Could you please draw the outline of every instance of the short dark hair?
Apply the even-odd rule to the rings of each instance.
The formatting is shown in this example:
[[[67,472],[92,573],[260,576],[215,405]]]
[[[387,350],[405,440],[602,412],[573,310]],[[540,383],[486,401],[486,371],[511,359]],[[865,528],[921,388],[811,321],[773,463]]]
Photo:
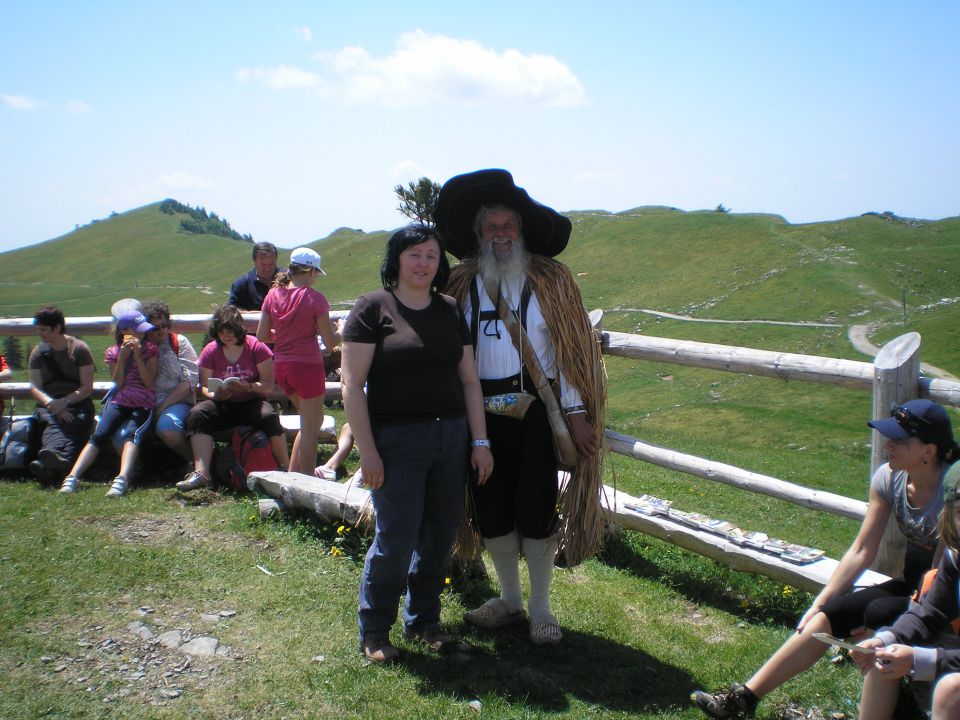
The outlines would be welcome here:
[[[278,255],[278,251],[276,247],[273,243],[262,241],[264,242],[258,242],[254,244],[252,252],[252,259],[256,260],[257,255],[262,253],[271,254],[276,258]]]
[[[59,308],[53,305],[42,307],[34,314],[33,325],[43,325],[56,329],[59,325],[61,334],[66,334],[65,316]]]
[[[164,302],[160,300],[152,300],[143,304],[141,311],[148,321],[152,317],[158,316],[163,318],[165,322],[170,322],[170,310],[168,305]]]
[[[381,279],[384,289],[390,289],[396,287],[399,277],[399,257],[402,252],[411,247],[432,240],[437,242],[440,252],[439,265],[433,284],[432,292],[441,292],[446,285],[450,272],[450,267],[446,255],[444,245],[438,232],[435,228],[421,224],[411,224],[393,234],[387,242],[386,253],[381,266]]]
[[[224,330],[228,330],[234,334],[240,345],[244,342],[247,333],[240,310],[231,305],[225,304],[215,308],[208,330],[208,336],[218,344],[222,346],[223,344],[219,337],[219,333]]]

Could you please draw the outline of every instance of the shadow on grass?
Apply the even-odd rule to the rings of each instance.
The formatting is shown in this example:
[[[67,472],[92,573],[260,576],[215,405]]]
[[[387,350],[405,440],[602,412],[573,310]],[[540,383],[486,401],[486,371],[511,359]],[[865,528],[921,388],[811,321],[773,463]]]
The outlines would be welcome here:
[[[556,648],[535,647],[530,643],[526,625],[487,634],[467,634],[463,639],[476,645],[471,653],[439,657],[405,645],[404,667],[420,677],[420,692],[451,695],[465,702],[478,699],[491,703],[490,696],[528,710],[555,712],[570,710],[570,697],[606,710],[629,712],[658,712],[687,705],[690,692],[694,689],[693,679],[684,669],[667,664],[639,650],[595,635],[565,630],[563,642]]]
[[[746,584],[735,576],[744,575],[683,550],[664,544],[680,561],[666,563],[662,560],[664,553],[650,553],[655,560],[650,559],[634,545],[638,542],[621,532],[607,539],[604,549],[597,559],[604,564],[627,572],[638,577],[648,578],[667,585],[683,595],[691,602],[708,605],[749,622],[775,623],[794,625],[808,604],[805,593],[799,591],[786,598],[779,589],[783,586],[760,576],[748,577]]]

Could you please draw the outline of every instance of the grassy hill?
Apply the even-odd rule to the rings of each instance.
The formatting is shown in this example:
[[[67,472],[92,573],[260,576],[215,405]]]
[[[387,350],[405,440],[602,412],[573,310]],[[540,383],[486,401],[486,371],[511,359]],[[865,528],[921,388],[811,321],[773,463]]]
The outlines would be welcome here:
[[[225,503],[201,509],[174,507],[167,488],[145,488],[129,497],[137,521],[174,514],[242,538],[224,557],[224,541],[211,552],[179,547],[121,550],[95,522],[119,523],[128,510],[104,504],[100,491],[83,493],[60,524],[61,498],[32,488],[3,484],[0,490],[12,508],[3,555],[23,560],[3,583],[14,588],[31,567],[29,602],[11,603],[9,628],[33,620],[34,602],[51,618],[81,616],[93,628],[116,608],[189,602],[193,608],[229,596],[280,631],[253,654],[271,658],[273,672],[244,674],[241,717],[295,714],[291,709],[307,696],[336,709],[337,717],[422,717],[471,715],[459,701],[480,696],[490,717],[582,717],[589,712],[619,717],[700,717],[684,705],[689,689],[742,679],[791,632],[790,618],[810,601],[800,592],[727,570],[666,544],[630,533],[599,558],[558,576],[559,612],[572,637],[562,652],[533,670],[526,666],[526,642],[511,639],[486,645],[471,672],[421,665],[374,678],[356,665],[353,615],[358,569],[327,555],[330,537],[315,538],[303,523],[256,523],[247,505]],[[922,359],[960,376],[956,329],[960,324],[960,269],[952,260],[960,249],[960,217],[931,222],[872,215],[833,222],[791,225],[778,216],[689,212],[657,207],[618,212],[573,212],[574,237],[561,259],[577,274],[587,306],[605,308],[605,326],[611,330],[864,360],[846,338],[850,324],[870,325],[877,344],[914,329],[923,335]],[[870,396],[865,392],[608,357],[608,426],[651,442],[813,487],[863,499],[868,477]],[[179,217],[161,214],[158,203],[117,215],[37,246],[0,255],[0,316],[29,316],[41,303],[56,302],[70,315],[105,315],[118,297],[163,298],[176,313],[201,312],[226,299],[231,280],[251,266],[248,242],[179,232]],[[635,495],[647,492],[672,499],[681,510],[698,510],[839,556],[856,532],[856,523],[615,456],[608,461],[606,480]],[[345,228],[313,243],[330,275],[317,285],[336,307],[379,285],[378,271],[387,232],[363,233]],[[760,718],[793,717],[781,704],[796,698],[847,711],[860,683],[855,670],[823,664],[777,693]],[[253,540],[269,542],[290,569],[287,596],[250,569],[265,554]],[[802,321],[808,325],[714,324],[655,317],[644,309],[703,319]],[[31,717],[60,701],[64,694],[47,683],[35,706],[13,716]],[[33,688],[35,672],[0,653],[0,668],[15,669],[17,688]],[[50,642],[10,630],[4,637],[29,646],[31,657],[49,653]],[[72,547],[95,548],[84,556],[99,570],[74,579]],[[455,624],[468,601],[455,592],[445,599],[445,620]],[[235,701],[210,695],[209,717],[231,717]],[[234,642],[267,635],[244,621]],[[305,673],[302,658],[324,653],[329,661]],[[36,511],[47,523],[17,546],[24,526],[34,528]],[[639,695],[633,691],[637,670],[654,676]],[[29,553],[45,553],[49,542],[55,571]],[[61,574],[82,593],[61,592],[56,584]],[[222,584],[206,579],[211,567],[223,567]],[[101,599],[99,612],[86,612],[91,594]],[[148,566],[149,585],[136,576],[140,564]],[[368,705],[372,693],[383,693],[384,705]],[[98,354],[107,338],[87,338]],[[60,654],[77,638],[66,632]],[[118,551],[137,565],[114,562]],[[275,674],[285,683],[256,680]]]

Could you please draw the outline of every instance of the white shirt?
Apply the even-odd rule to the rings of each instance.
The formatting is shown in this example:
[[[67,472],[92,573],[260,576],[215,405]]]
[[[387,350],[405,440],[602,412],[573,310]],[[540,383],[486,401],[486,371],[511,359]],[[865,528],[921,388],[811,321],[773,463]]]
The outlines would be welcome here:
[[[499,319],[488,321],[482,319],[479,323],[475,352],[478,374],[481,380],[506,378],[519,374],[521,370],[520,355],[503,321]],[[568,383],[556,365],[556,353],[547,331],[547,326],[536,295],[531,293],[526,315],[526,334],[547,377],[552,379],[560,377],[560,404],[564,409],[584,404],[577,390]],[[518,280],[501,286],[502,297],[510,309],[519,316],[522,281]],[[475,279],[479,291],[480,311],[495,310],[492,299],[486,293],[480,274]],[[472,326],[472,308],[469,300],[464,310],[468,326]],[[527,392],[536,395],[536,387],[524,387]]]

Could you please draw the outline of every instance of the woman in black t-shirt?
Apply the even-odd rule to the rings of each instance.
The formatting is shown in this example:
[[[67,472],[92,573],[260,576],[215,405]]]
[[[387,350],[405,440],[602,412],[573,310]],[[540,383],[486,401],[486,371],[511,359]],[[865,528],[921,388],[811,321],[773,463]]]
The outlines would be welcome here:
[[[440,603],[451,548],[457,532],[469,466],[475,471],[477,482],[485,482],[494,466],[484,421],[483,401],[467,325],[453,298],[439,294],[450,270],[437,231],[414,224],[391,236],[381,270],[383,288],[360,297],[347,319],[343,334],[342,387],[344,405],[359,451],[364,482],[370,489],[376,514],[376,535],[366,557],[359,593],[360,650],[374,663],[393,662],[400,653],[389,641],[389,632],[397,617],[400,594],[407,590],[403,618],[405,635],[422,640],[430,649],[444,653],[456,645],[439,627]]]

